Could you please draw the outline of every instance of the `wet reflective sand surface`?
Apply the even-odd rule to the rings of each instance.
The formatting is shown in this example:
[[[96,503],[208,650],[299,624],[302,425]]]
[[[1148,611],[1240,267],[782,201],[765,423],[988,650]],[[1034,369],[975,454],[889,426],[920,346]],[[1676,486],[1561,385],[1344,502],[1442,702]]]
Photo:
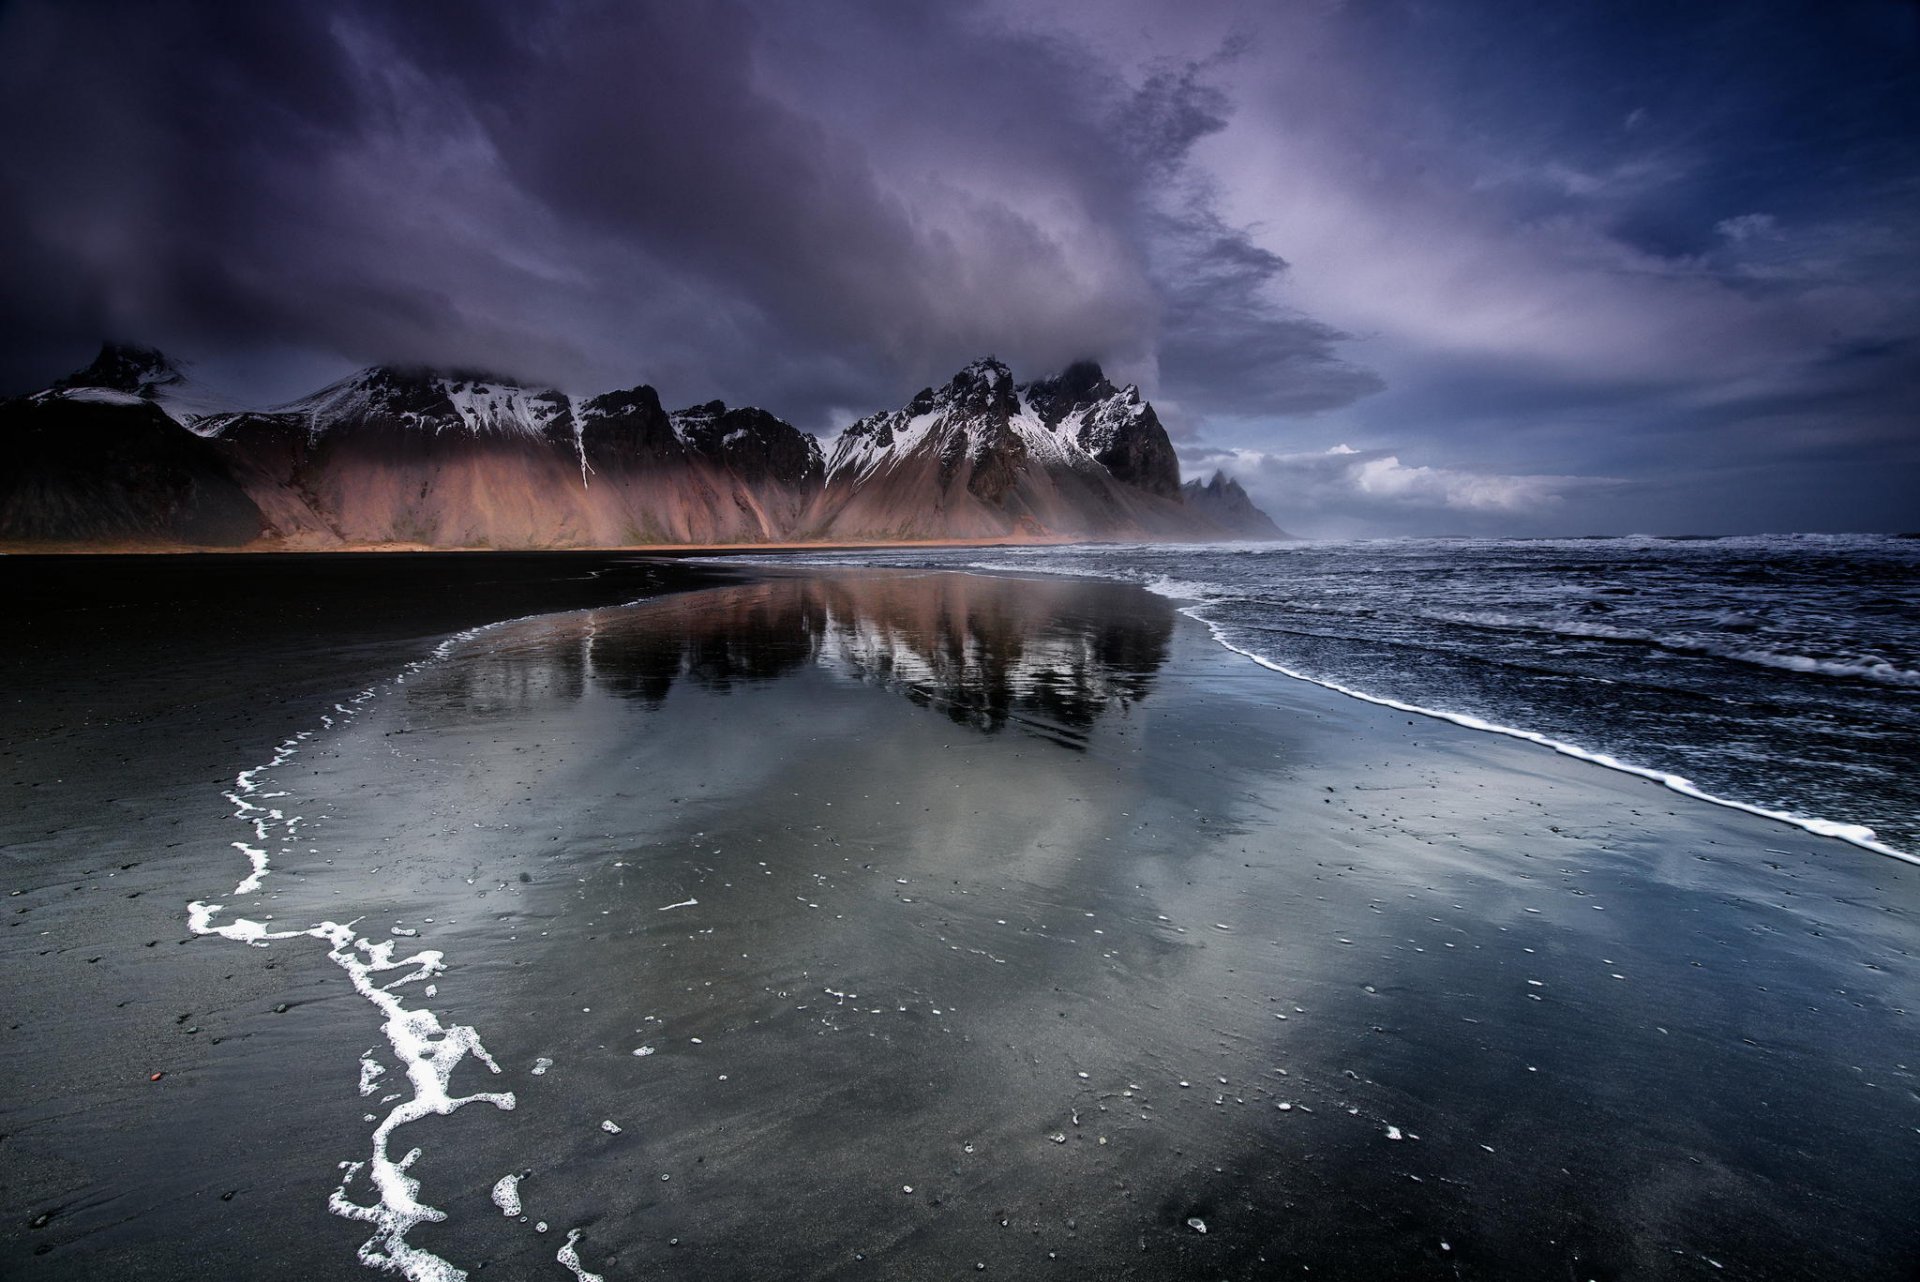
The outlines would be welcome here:
[[[336,706],[230,806],[210,791],[206,831],[267,854],[259,891],[234,896],[248,856],[209,850],[180,896],[211,904],[209,924],[257,923],[263,947],[205,934],[186,947],[286,967],[285,1012],[216,1052],[205,1072],[229,1101],[200,1140],[293,1186],[262,1221],[305,1276],[367,1276],[354,1254],[506,1276],[943,1277],[965,1272],[1074,1277],[1900,1277],[1920,1246],[1905,1210],[1915,1193],[1914,870],[1534,749],[1344,700],[1238,660],[1159,598],[1118,585],[905,572],[801,574],[492,627]],[[371,984],[428,1031],[413,1063],[333,950],[383,968]],[[512,1094],[393,1123],[423,1092],[419,1066],[441,1047],[446,1097]],[[383,1156],[433,1213],[394,1227],[375,1177]],[[83,1272],[84,1239],[37,1265]],[[328,921],[348,936],[296,934]]]

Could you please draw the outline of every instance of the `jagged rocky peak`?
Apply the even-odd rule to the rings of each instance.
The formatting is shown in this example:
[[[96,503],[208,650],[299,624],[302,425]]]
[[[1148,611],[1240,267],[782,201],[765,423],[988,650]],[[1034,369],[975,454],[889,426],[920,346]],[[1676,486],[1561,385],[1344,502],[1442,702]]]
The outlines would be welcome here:
[[[1093,360],[1076,361],[1056,376],[1017,386],[1006,364],[990,357],[970,363],[942,387],[923,389],[902,408],[867,416],[843,432],[832,470],[848,465],[871,467],[887,451],[911,450],[934,440],[944,456],[967,456],[978,462],[992,455],[1003,455],[1013,464],[1031,448],[1069,464],[1073,458],[1105,468],[1115,479],[1157,495],[1178,499],[1178,471],[1171,444],[1155,413],[1135,386],[1116,387]]]
[[[1188,506],[1229,530],[1244,537],[1281,539],[1290,537],[1256,506],[1242,486],[1222,470],[1216,470],[1212,478],[1204,482],[1197,478],[1186,482],[1182,489],[1182,495]]]
[[[1203,495],[1213,500],[1240,505],[1250,505],[1251,501],[1244,489],[1237,481],[1226,474],[1223,469],[1217,469],[1212,477],[1204,482],[1196,478],[1185,483],[1183,489],[1197,497]]]
[[[581,404],[582,418],[609,418],[635,416],[666,417],[662,404],[655,389],[646,383],[629,388],[606,393],[590,398]]]
[[[451,416],[455,411],[437,375],[423,367],[372,366],[361,370],[294,404],[315,413],[358,414],[362,415],[379,413],[412,417]]]
[[[633,387],[596,396],[583,402],[578,411],[580,439],[584,448],[625,458],[658,460],[678,456],[683,452],[681,444],[654,388],[642,383]]]
[[[1029,407],[1048,427],[1055,427],[1070,413],[1122,394],[1107,378],[1099,364],[1091,360],[1078,360],[1055,376],[1034,381],[1022,389]],[[1128,387],[1134,398],[1138,399],[1137,388]]]
[[[932,466],[941,492],[957,482],[983,503],[997,504],[1017,479],[1029,453],[1018,391],[1007,365],[991,357],[969,363],[941,387],[923,389],[902,408],[873,414],[856,422],[841,433],[826,472],[842,487],[866,484],[881,474]]]
[[[971,363],[958,372],[935,398],[936,406],[944,406],[967,416],[990,415],[1005,418],[1019,411],[1019,397],[1010,370],[996,358],[990,356]]]
[[[160,390],[179,385],[185,380],[180,365],[157,349],[139,345],[105,342],[91,364],[54,384],[52,390],[62,391],[83,388],[100,388],[153,399]]]
[[[308,430],[317,435],[342,427],[401,428],[439,432],[463,430],[474,435],[571,435],[568,398],[552,388],[527,386],[493,374],[462,370],[443,371],[421,366],[383,365],[366,368],[286,407],[281,413],[305,420]]]
[[[874,452],[893,448],[898,437],[902,446],[917,446],[926,440],[929,422],[935,430],[972,421],[975,426],[1004,425],[1019,409],[1019,396],[1008,367],[994,357],[973,361],[938,388],[923,388],[900,409],[880,411],[859,420],[841,432],[834,468],[857,457],[866,462]]]
[[[1142,398],[1136,384],[1117,388],[1094,360],[1075,361],[1058,375],[1030,383],[1020,390],[1030,411],[1050,428],[1071,435],[1080,448],[1106,468],[1118,480],[1164,498],[1176,498],[1180,493],[1178,464],[1170,441],[1152,406]]]
[[[758,407],[727,408],[724,402],[716,400],[675,412],[670,417],[676,435],[689,450],[731,468],[748,480],[779,480],[808,487],[822,480],[825,464],[816,438]]]

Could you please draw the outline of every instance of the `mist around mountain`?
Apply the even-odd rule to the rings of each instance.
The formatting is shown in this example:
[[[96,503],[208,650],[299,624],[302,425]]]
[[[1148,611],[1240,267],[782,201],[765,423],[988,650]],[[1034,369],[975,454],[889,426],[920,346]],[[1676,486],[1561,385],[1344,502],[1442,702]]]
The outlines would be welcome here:
[[[670,412],[646,384],[583,399],[475,371],[371,367],[283,406],[265,410],[222,406],[155,349],[107,345],[91,365],[40,393],[0,404],[0,540],[21,544],[317,549],[374,546],[545,548],[812,541],[1284,538],[1230,480],[1181,486],[1173,447],[1153,408],[1133,386],[1117,387],[1090,361],[1023,385],[994,358],[973,362],[944,385],[848,426],[825,456],[817,439],[765,410],[713,401]]]
[[[1276,540],[1294,537],[1279,528],[1265,512],[1258,508],[1240,484],[1220,470],[1216,470],[1212,478],[1205,482],[1195,479],[1187,482],[1180,491],[1189,510],[1233,531],[1236,537],[1259,540]]]

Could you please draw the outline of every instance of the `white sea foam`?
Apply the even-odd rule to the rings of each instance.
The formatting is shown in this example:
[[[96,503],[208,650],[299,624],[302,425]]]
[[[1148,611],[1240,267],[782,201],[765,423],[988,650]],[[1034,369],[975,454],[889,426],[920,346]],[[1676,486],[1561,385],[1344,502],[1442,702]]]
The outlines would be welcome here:
[[[1219,585],[1175,578],[1164,574],[1151,574],[1139,580],[1140,585],[1153,594],[1176,600],[1201,601],[1219,599],[1233,594]]]
[[[230,844],[247,856],[252,869],[251,873],[237,885],[233,893],[237,895],[250,894],[258,890],[267,872],[269,862],[267,852],[263,849],[250,846],[243,842],[236,841]]]
[[[381,1013],[383,1032],[413,1090],[376,1123],[367,1160],[342,1163],[343,1178],[327,1203],[334,1214],[371,1225],[374,1233],[358,1250],[358,1260],[369,1267],[400,1273],[412,1282],[458,1282],[468,1275],[450,1262],[405,1240],[418,1224],[445,1220],[445,1213],[421,1201],[419,1181],[407,1173],[422,1151],[415,1146],[396,1159],[390,1150],[394,1132],[403,1125],[479,1102],[509,1111],[517,1105],[512,1091],[452,1095],[449,1084],[456,1067],[472,1058],[497,1075],[501,1070],[470,1025],[445,1025],[431,1009],[407,1006],[397,989],[435,977],[446,969],[442,952],[430,948],[396,959],[394,939],[373,942],[356,932],[356,923],[324,921],[304,929],[274,929],[265,922],[241,917],[219,924],[223,904],[194,901],[188,907],[188,925],[195,934],[218,936],[256,948],[306,937],[326,943],[329,957],[346,972],[355,990]],[[256,893],[272,869],[267,847],[278,841],[283,852],[301,818],[250,801],[263,788],[263,777],[292,758],[318,731],[304,729],[277,745],[269,761],[240,772],[225,797],[235,807],[234,816],[250,824],[263,844],[231,843],[248,857],[250,872],[233,891],[236,896]],[[406,665],[384,688],[393,689],[485,633],[540,617],[531,615],[481,625],[446,638],[425,657]],[[381,691],[369,686],[322,718],[329,729],[349,724]],[[360,1062],[360,1093],[369,1094],[382,1070],[369,1052]],[[349,1190],[364,1170],[377,1201],[356,1201]],[[376,982],[375,975],[404,971],[398,978]],[[430,997],[437,989],[429,982],[423,991]],[[596,1278],[576,1268],[577,1277]],[[561,1261],[571,1252],[571,1237]]]
[[[375,1234],[359,1247],[358,1258],[367,1266],[400,1272],[412,1282],[451,1282],[467,1275],[438,1256],[407,1243],[406,1236],[419,1223],[444,1220],[444,1213],[419,1201],[419,1182],[406,1172],[422,1152],[417,1146],[396,1160],[389,1145],[396,1128],[430,1115],[446,1115],[469,1103],[483,1102],[508,1111],[517,1103],[512,1092],[482,1092],[464,1096],[451,1095],[448,1084],[456,1067],[471,1056],[496,1074],[501,1071],[469,1025],[444,1025],[430,1009],[408,1008],[394,990],[444,971],[443,954],[433,949],[395,959],[393,940],[373,942],[359,936],[350,923],[323,922],[303,930],[272,930],[261,922],[241,918],[220,926],[213,922],[224,906],[195,901],[189,908],[191,929],[262,947],[274,941],[310,936],[329,944],[329,957],[346,972],[355,989],[384,1015],[382,1030],[414,1089],[375,1126],[370,1159],[347,1164],[345,1177],[328,1201],[334,1214],[372,1224]],[[380,1200],[370,1205],[354,1201],[348,1190],[363,1169]],[[381,984],[373,977],[397,970],[409,972]]]
[[[280,809],[258,805],[248,798],[260,791],[259,775],[284,763],[297,753],[301,744],[312,737],[313,731],[302,731],[277,745],[269,762],[238,773],[233,789],[222,794],[235,808],[234,817],[249,823],[262,846],[256,847],[237,841],[230,844],[247,856],[252,871],[235,887],[234,895],[252,894],[260,888],[268,871],[270,860],[264,846],[274,842],[273,830],[275,826],[283,827],[283,844],[291,840],[300,822],[298,815],[288,819]],[[263,795],[269,797],[286,795],[277,792]]]
[[[522,1214],[522,1204],[518,1187],[522,1177],[517,1174],[509,1174],[502,1177],[493,1187],[491,1194],[492,1200],[505,1217],[516,1218]]]
[[[1912,687],[1920,686],[1920,672],[1899,667],[1888,661],[1866,658],[1842,659],[1826,659],[1755,649],[1732,649],[1701,646],[1702,651],[1736,661],[1791,671],[1868,680],[1889,684]]]
[[[1774,810],[1708,793],[1681,776],[1627,763],[1612,756],[1571,745],[1533,731],[1501,725],[1472,715],[1430,708],[1361,691],[1341,683],[1314,677],[1279,663],[1231,641],[1221,626],[1206,617],[1195,607],[1186,607],[1182,612],[1207,626],[1215,641],[1224,648],[1278,674],[1326,688],[1355,699],[1407,713],[1439,719],[1469,729],[1493,733],[1530,742],[1562,754],[1662,784],[1669,789],[1695,799],[1798,827],[1815,835],[1836,838],[1866,850],[1920,866],[1920,857],[1880,842],[1872,827],[1816,818]]]
[[[566,1240],[555,1258],[572,1273],[578,1282],[604,1282],[602,1275],[588,1271],[582,1265],[576,1249],[576,1243],[581,1233],[580,1229],[569,1230]]]

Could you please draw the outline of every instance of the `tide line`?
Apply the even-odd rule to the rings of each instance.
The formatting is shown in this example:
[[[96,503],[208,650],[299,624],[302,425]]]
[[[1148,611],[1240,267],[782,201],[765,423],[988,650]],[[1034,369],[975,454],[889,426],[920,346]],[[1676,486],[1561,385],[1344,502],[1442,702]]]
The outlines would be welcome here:
[[[1365,692],[1336,682],[1317,678],[1283,665],[1227,639],[1223,628],[1189,605],[1180,612],[1206,626],[1215,641],[1225,649],[1280,675],[1312,684],[1361,701],[1402,712],[1445,721],[1464,728],[1522,740],[1595,765],[1655,782],[1690,798],[1796,827],[1813,835],[1838,839],[1861,849],[1919,866],[1920,857],[1881,842],[1872,827],[1787,813],[1709,793],[1681,776],[1626,762],[1614,757],[1556,740],[1541,733],[1491,722],[1473,715],[1435,709]]]

